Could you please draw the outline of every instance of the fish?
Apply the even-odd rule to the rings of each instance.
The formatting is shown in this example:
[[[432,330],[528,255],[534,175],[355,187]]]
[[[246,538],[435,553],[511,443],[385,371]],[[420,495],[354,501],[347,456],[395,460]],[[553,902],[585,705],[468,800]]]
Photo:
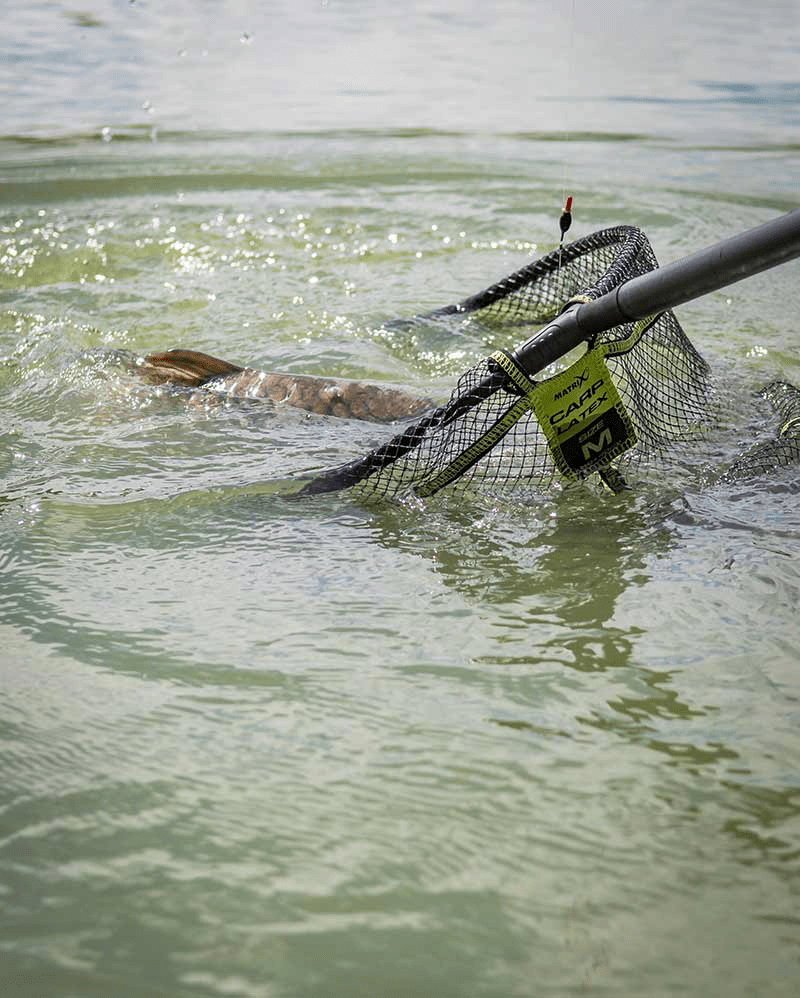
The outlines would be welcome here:
[[[265,399],[278,405],[285,404],[319,415],[381,423],[391,423],[415,417],[433,408],[435,404],[431,399],[419,397],[397,388],[351,380],[270,372],[240,366],[195,350],[172,349],[162,352],[151,353],[139,359],[137,366],[138,374],[151,384],[200,389],[234,398]]]

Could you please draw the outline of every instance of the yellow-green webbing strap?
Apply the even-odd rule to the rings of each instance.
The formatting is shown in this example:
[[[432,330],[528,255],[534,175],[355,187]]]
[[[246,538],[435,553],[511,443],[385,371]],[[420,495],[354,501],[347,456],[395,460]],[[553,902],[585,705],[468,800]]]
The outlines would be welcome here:
[[[491,361],[504,372],[520,396],[484,433],[439,472],[415,487],[416,494],[425,497],[452,483],[494,447],[529,410],[533,412],[544,432],[557,468],[567,479],[574,480],[591,472],[598,472],[605,485],[616,494],[626,488],[625,481],[609,462],[636,443],[635,430],[605,366],[604,358],[629,351],[658,318],[655,314],[633,324],[631,331],[624,339],[598,344],[586,353],[567,370],[543,382],[535,383],[508,352],[498,351],[491,355]],[[585,427],[594,427],[594,439],[586,433],[576,441],[572,439]],[[582,457],[567,456],[566,445],[570,440],[572,450],[580,449]],[[598,414],[601,418],[593,417],[594,410],[602,406]],[[584,392],[579,391],[585,383],[589,388]]]
[[[793,437],[800,436],[800,415],[792,417],[781,426],[778,432],[778,437]]]
[[[535,386],[522,369],[503,352],[499,351],[491,355],[491,359],[507,373],[515,386],[525,393],[522,397],[518,398],[485,432],[451,462],[431,478],[415,487],[416,494],[422,497],[429,496],[458,478],[498,443],[531,408],[530,393],[534,390]]]
[[[645,332],[651,328],[663,313],[655,313],[633,323],[629,335],[623,338],[599,344],[593,348],[600,351],[604,357],[615,356],[629,352],[636,344]]]
[[[515,387],[527,399],[528,403],[532,408],[532,396],[536,388],[536,384],[512,357],[509,353],[501,350],[492,354],[491,358],[504,372]]]

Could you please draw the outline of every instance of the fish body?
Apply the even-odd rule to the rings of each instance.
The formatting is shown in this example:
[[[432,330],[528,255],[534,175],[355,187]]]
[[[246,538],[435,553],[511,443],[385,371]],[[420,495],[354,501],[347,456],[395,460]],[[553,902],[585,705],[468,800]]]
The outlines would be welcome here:
[[[148,355],[139,362],[139,373],[151,383],[203,389],[236,398],[263,398],[278,404],[290,405],[315,414],[384,423],[389,423],[414,417],[430,409],[434,403],[430,400],[417,397],[400,389],[356,381],[311,376],[264,372],[252,368],[242,367],[197,351],[177,349]]]

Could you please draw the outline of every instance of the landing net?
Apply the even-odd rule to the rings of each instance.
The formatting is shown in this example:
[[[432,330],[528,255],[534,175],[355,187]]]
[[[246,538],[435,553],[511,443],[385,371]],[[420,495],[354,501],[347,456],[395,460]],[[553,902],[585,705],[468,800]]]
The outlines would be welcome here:
[[[635,322],[625,323],[600,334],[566,358],[532,378],[515,360],[515,355],[500,350],[461,376],[448,402],[362,458],[320,475],[305,485],[304,493],[316,493],[351,487],[366,495],[389,496],[412,492],[425,497],[446,486],[458,488],[546,487],[556,479],[575,481],[596,473],[614,491],[624,487],[624,474],[645,459],[702,434],[713,420],[708,365],[693,347],[671,310]],[[508,343],[518,343],[560,314],[570,303],[590,301],[659,266],[646,236],[637,227],[621,226],[606,229],[564,245],[479,293],[420,319],[467,315],[494,329],[509,331]],[[783,452],[798,446],[786,438]]]

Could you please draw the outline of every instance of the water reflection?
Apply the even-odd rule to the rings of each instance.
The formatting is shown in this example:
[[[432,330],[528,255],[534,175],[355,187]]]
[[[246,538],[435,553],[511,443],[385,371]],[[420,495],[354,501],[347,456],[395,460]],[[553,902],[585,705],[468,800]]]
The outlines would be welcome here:
[[[533,662],[539,657],[560,661],[586,672],[628,663],[635,634],[612,625],[616,601],[628,586],[641,584],[649,577],[648,559],[668,552],[671,537],[658,510],[633,496],[607,497],[589,486],[529,502],[483,499],[434,501],[418,515],[393,506],[375,510],[374,523],[381,543],[409,551],[430,561],[439,579],[472,602],[492,607],[491,626],[500,649],[479,661],[502,664]]]
[[[421,517],[396,508],[374,512],[376,542],[427,559],[445,585],[466,599],[482,615],[484,630],[475,636],[468,677],[480,673],[505,695],[487,698],[488,720],[502,730],[555,750],[560,741],[565,757],[611,750],[609,741],[636,753],[640,765],[654,768],[653,794],[669,802],[680,820],[703,825],[715,814],[723,816],[713,826],[733,838],[733,853],[744,863],[797,864],[791,823],[800,813],[800,794],[794,782],[767,777],[768,786],[754,786],[753,779],[765,764],[730,716],[732,703],[714,698],[713,690],[686,681],[698,661],[682,657],[679,642],[670,668],[652,661],[643,638],[658,623],[646,615],[632,621],[618,611],[628,595],[648,589],[655,566],[673,556],[686,541],[679,526],[685,522],[683,497],[665,494],[649,502],[634,496],[608,497],[577,490],[530,507],[503,503],[431,503]],[[552,697],[562,699],[564,708],[554,717]]]

